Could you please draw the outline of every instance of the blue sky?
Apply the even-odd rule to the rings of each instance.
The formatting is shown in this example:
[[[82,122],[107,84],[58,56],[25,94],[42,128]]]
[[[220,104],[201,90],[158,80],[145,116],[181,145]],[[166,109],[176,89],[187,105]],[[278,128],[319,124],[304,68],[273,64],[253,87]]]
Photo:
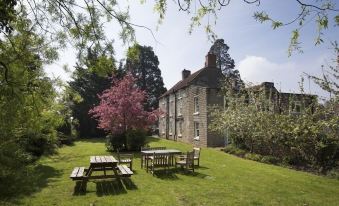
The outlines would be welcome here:
[[[287,52],[291,31],[295,29],[295,25],[283,27],[273,31],[269,24],[257,23],[253,17],[254,12],[263,10],[268,12],[274,18],[290,21],[298,14],[299,8],[294,0],[262,0],[260,7],[248,5],[241,1],[232,0],[230,5],[219,11],[217,22],[214,29],[219,38],[223,38],[230,48],[229,53],[236,63],[236,67],[244,80],[256,84],[265,81],[273,81],[278,89],[287,92],[298,91],[298,82],[303,72],[318,75],[322,64],[329,62],[333,57],[329,42],[339,39],[339,29],[331,25],[324,35],[326,42],[319,46],[314,46],[314,40],[316,36],[316,28],[312,22],[303,27],[301,31],[301,40],[304,54],[295,53],[289,58]],[[212,43],[208,39],[203,27],[196,28],[190,36],[188,32],[191,17],[185,13],[178,11],[178,6],[173,1],[169,0],[165,21],[157,28],[158,15],[153,11],[154,1],[149,0],[142,5],[133,1],[129,1],[130,6],[131,22],[147,26],[153,30],[158,42],[154,40],[151,34],[145,29],[136,28],[136,38],[140,45],[152,46],[160,62],[160,66],[165,85],[168,89],[181,79],[181,71],[186,68],[193,72],[203,67],[206,55]],[[62,68],[62,64],[68,64],[71,68],[75,63],[74,50],[68,49],[63,52],[58,62],[49,66],[46,71],[51,75],[58,76],[69,81],[69,74],[65,74]],[[114,46],[116,53],[116,59],[124,58],[128,45],[124,45],[118,36],[119,27],[114,22],[105,27],[105,31],[116,37]],[[324,95],[314,84],[306,79],[306,92]],[[120,4],[120,8],[124,9],[125,5]]]

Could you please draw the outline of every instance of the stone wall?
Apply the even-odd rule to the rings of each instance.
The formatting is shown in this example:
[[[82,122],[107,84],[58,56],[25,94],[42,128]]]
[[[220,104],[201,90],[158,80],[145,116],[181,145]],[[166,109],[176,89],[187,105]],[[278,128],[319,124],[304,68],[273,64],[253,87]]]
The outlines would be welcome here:
[[[224,97],[221,92],[221,89],[217,88],[209,88],[211,89],[207,89],[207,106],[208,110],[207,114],[207,122],[209,126],[212,121],[213,121],[213,118],[211,114],[214,109],[222,109],[224,106]],[[211,129],[207,127],[207,137],[208,135],[207,142],[207,146],[210,147],[218,147],[225,146],[225,138],[223,134],[220,134],[216,132],[211,131]]]

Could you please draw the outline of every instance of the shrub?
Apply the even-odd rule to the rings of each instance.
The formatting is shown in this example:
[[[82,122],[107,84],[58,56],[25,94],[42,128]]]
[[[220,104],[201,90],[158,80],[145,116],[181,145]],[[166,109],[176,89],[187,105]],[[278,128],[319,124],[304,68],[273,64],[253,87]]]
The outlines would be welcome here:
[[[112,135],[113,134],[107,135],[107,137],[106,146],[108,151],[125,150],[135,151],[139,150],[141,146],[145,145],[146,139],[146,133],[145,131],[140,129],[135,129],[137,130],[128,130],[127,132],[119,133]]]
[[[238,148],[236,146],[232,144],[228,145],[224,148],[224,150],[225,152],[231,154],[233,154],[239,156],[244,156],[246,153],[246,151]]]
[[[53,153],[56,148],[57,144],[56,138],[55,138],[53,134],[49,133],[45,134],[43,133],[29,132],[23,136],[19,139],[19,144],[25,151],[26,152],[30,154],[34,157],[37,158],[43,155],[44,154],[48,154]]]
[[[144,130],[138,129],[136,130],[131,130],[127,131],[126,136],[126,142],[127,150],[129,150],[136,151],[140,149],[140,147],[144,146],[145,144],[146,138],[146,134]]]
[[[261,160],[261,162],[271,164],[278,164],[280,161],[280,159],[276,157],[272,156],[263,156]]]
[[[335,168],[327,172],[327,176],[331,178],[333,178],[339,180],[339,167]]]
[[[76,134],[75,136],[74,132],[76,131],[72,130],[72,125],[70,121],[65,120],[57,129],[58,135],[58,140],[59,144],[64,144],[68,145],[72,144],[75,139]]]
[[[110,134],[106,136],[106,147],[108,151],[124,150],[126,143],[126,134],[124,133],[117,133],[115,134]]]
[[[244,157],[244,158],[249,159],[255,161],[259,161],[259,163],[262,159],[262,156],[258,154],[250,153],[246,153]]]

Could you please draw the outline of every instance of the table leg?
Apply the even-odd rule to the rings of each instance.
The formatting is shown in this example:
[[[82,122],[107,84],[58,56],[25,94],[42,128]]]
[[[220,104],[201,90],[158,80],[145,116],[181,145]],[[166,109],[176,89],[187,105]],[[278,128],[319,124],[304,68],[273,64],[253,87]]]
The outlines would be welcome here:
[[[121,180],[120,179],[117,169],[117,166],[113,166],[112,168],[115,176],[117,180]]]
[[[145,155],[141,154],[141,168],[143,168],[143,164],[144,156]]]
[[[88,177],[91,176],[92,172],[92,167],[90,166],[86,173],[87,178]]]

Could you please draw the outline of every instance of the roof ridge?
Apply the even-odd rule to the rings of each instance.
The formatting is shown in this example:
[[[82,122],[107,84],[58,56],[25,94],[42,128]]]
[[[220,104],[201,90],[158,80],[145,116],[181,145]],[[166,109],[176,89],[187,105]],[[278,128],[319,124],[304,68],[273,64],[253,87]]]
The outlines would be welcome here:
[[[169,94],[177,91],[189,85],[200,73],[206,69],[210,69],[212,67],[204,67],[196,71],[184,79],[181,80],[176,83],[176,84],[163,94],[159,97],[163,97]]]

